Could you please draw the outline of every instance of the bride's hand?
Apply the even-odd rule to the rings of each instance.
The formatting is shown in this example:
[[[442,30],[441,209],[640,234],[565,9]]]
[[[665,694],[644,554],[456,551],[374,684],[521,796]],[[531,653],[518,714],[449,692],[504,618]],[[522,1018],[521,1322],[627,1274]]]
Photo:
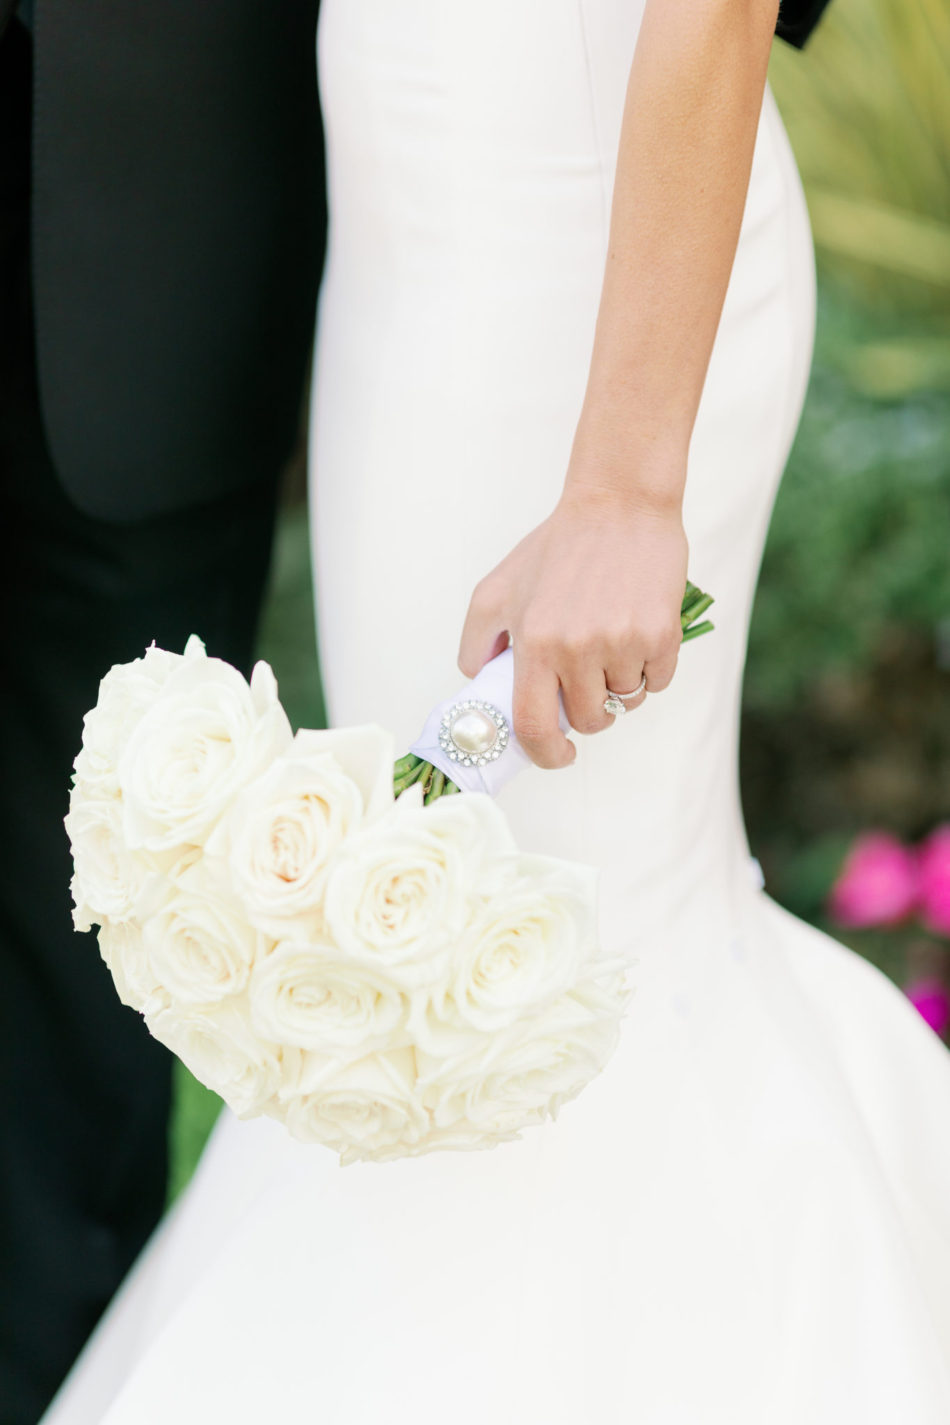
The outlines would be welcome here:
[[[673,677],[682,636],[680,614],[687,573],[687,543],[678,506],[656,506],[615,491],[568,485],[553,512],[478,583],[470,600],[457,662],[464,675],[472,677],[512,640],[515,671],[513,711],[514,731],[532,761],[545,768],[567,766],[577,751],[558,726],[557,694],[560,686],[570,727],[582,733],[600,732],[616,720],[602,709],[607,689],[623,692],[635,690],[645,672],[649,693],[662,691]],[[643,698],[627,704],[632,711]]]

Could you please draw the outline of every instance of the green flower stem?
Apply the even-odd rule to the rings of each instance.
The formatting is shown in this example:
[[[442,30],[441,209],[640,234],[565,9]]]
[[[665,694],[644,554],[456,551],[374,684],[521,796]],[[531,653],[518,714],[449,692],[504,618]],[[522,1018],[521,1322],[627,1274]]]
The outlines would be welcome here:
[[[394,776],[394,797],[398,797],[409,786],[418,781],[422,787],[424,804],[428,804],[441,796],[459,793],[461,789],[441,771],[425,760],[412,757],[413,764],[399,776]],[[395,765],[394,770],[402,764],[405,770],[406,758],[401,758]]]
[[[681,614],[681,624],[685,628],[694,622],[696,618],[710,607],[714,601],[712,597],[696,591],[696,596],[688,597],[684,602]]]
[[[684,627],[691,625],[699,616],[703,614],[709,609],[713,602],[712,598],[706,596],[695,603],[681,618],[681,622]]]
[[[440,769],[435,769],[427,792],[424,800],[426,804],[436,800],[442,793],[446,780],[445,774]]]
[[[409,753],[408,755],[397,762],[394,767],[394,795],[397,796],[414,782],[425,776],[427,771],[432,766],[428,762]],[[411,765],[397,775],[397,770],[411,758]]]
[[[394,788],[398,786],[401,791],[416,781],[421,774],[421,769],[414,769],[400,778],[394,777]]]
[[[398,780],[405,774],[416,769],[423,760],[411,753],[407,753],[395,762],[394,767],[394,778]]]
[[[418,781],[422,787],[424,804],[430,804],[442,796],[458,794],[462,790],[441,771],[428,762],[408,753],[395,762],[393,786],[396,798],[409,786]],[[687,581],[681,611],[681,625],[683,629],[683,643],[713,630],[714,624],[707,619],[698,624],[694,621],[713,604],[714,598]]]

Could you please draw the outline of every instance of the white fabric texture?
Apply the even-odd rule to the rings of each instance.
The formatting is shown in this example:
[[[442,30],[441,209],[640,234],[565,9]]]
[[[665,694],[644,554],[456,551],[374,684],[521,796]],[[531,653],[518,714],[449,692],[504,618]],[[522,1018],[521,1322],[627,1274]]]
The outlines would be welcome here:
[[[715,633],[685,646],[671,689],[578,746],[575,764],[557,772],[525,771],[498,794],[522,847],[599,865],[603,946],[635,952],[635,995],[615,1060],[556,1122],[495,1150],[341,1169],[330,1152],[294,1143],[274,1122],[221,1119],[191,1188],[148,1249],[47,1418],[47,1425],[193,1425],[312,1421],[324,1425],[706,1425],[947,1425],[950,1401],[950,1057],[894,987],[860,959],[777,907],[758,886],[742,823],[737,784],[738,710],[748,619],[767,521],[801,408],[814,338],[814,263],[805,199],[772,94],[765,94],[739,247],[692,444],[685,514],[692,579],[715,594]],[[623,95],[643,6],[633,0],[323,0],[319,50],[330,159],[331,251],[321,302],[313,409],[313,523],[321,656],[333,723],[382,722],[407,748],[433,701],[456,692],[458,639],[473,584],[550,511],[560,491],[591,352]]]

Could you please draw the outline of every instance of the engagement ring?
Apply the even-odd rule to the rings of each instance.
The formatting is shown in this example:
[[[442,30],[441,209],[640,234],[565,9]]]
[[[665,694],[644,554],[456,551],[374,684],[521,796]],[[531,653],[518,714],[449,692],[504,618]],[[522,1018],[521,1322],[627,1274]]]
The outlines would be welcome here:
[[[637,688],[631,692],[626,693],[614,692],[608,688],[606,698],[603,705],[605,712],[613,716],[620,716],[628,711],[625,702],[638,697],[646,692],[646,677],[644,673]]]

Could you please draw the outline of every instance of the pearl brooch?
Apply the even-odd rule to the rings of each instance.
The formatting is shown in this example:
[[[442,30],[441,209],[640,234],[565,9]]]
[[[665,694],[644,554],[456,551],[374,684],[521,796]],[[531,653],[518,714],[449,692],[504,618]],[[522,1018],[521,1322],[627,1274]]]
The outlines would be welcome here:
[[[510,728],[507,721],[500,711],[490,703],[477,699],[468,699],[454,704],[442,715],[439,731],[439,744],[449,758],[463,766],[481,766],[498,759],[508,744]]]

